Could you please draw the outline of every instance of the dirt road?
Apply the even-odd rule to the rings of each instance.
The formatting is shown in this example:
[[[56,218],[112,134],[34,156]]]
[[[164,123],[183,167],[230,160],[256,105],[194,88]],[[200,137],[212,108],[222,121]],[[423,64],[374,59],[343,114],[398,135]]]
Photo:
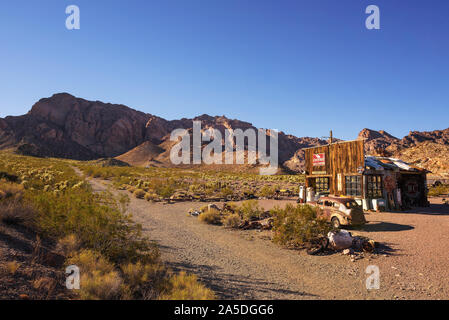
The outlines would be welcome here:
[[[188,271],[195,274],[222,299],[413,299],[448,299],[448,272],[447,267],[448,251],[441,252],[443,245],[435,247],[435,251],[426,251],[426,242],[442,235],[441,241],[448,242],[444,232],[449,224],[449,215],[399,214],[369,214],[366,219],[372,221],[362,233],[387,244],[388,253],[384,255],[374,255],[351,263],[349,257],[338,253],[324,256],[310,256],[297,251],[282,249],[267,239],[265,234],[254,231],[236,231],[204,224],[186,214],[189,208],[200,208],[201,203],[152,204],[144,200],[132,198],[129,209],[135,221],[143,225],[145,233],[159,244],[162,254],[162,258],[171,269]],[[367,290],[365,285],[366,277],[365,270],[368,265],[377,265],[380,269],[382,287],[378,290]],[[95,190],[100,191],[106,188],[104,182],[91,180]],[[275,203],[280,206],[283,202],[266,200],[259,203],[267,209]],[[418,243],[420,248],[413,246],[410,241]],[[425,221],[424,229],[417,226]],[[435,258],[434,253],[438,254],[440,258]],[[404,225],[403,220],[409,221]]]

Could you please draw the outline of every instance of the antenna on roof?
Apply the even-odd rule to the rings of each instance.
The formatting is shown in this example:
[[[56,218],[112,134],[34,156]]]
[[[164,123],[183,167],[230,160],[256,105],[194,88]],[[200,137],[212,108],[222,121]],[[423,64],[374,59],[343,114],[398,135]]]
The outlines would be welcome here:
[[[320,138],[328,138],[329,140],[329,144],[332,144],[333,142],[333,133],[331,129],[330,132],[330,136],[326,137],[328,136],[324,136]]]

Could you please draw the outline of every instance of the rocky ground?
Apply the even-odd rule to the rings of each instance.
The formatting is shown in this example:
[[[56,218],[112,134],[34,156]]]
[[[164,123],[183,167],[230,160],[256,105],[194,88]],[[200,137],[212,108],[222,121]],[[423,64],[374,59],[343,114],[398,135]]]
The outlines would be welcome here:
[[[449,289],[447,264],[449,257],[449,252],[443,248],[448,239],[449,213],[448,207],[436,203],[442,199],[431,200],[435,202],[430,209],[422,209],[407,213],[372,213],[367,215],[368,225],[361,230],[352,230],[353,233],[369,236],[382,243],[380,254],[367,254],[361,259],[353,259],[340,253],[336,253],[319,256],[309,256],[303,252],[284,249],[272,243],[269,238],[269,232],[247,231],[236,231],[204,224],[186,214],[189,208],[203,205],[197,202],[191,203],[186,202],[173,204],[152,203],[132,198],[129,209],[135,220],[142,224],[147,235],[160,245],[163,260],[173,269],[184,270],[197,274],[203,282],[216,291],[220,298],[229,299],[448,299]],[[380,270],[380,290],[367,290],[365,285],[367,276],[365,272],[368,265],[377,265]],[[283,205],[288,201],[263,200],[260,203],[266,210],[276,205]],[[107,188],[103,181],[93,180],[93,186],[99,191]]]
[[[73,298],[65,287],[65,282],[66,276],[63,270],[64,257],[57,254],[53,251],[53,245],[39,239],[34,232],[18,226],[7,225],[0,223],[0,300],[15,300],[20,299],[24,300],[67,299]]]

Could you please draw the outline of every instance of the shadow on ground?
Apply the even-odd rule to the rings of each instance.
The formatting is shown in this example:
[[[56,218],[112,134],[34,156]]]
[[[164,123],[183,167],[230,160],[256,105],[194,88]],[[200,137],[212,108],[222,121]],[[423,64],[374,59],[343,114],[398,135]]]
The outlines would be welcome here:
[[[417,214],[432,215],[436,215],[445,216],[449,215],[449,205],[443,204],[432,204],[428,207],[419,207],[404,211],[399,212],[397,213],[404,214]]]
[[[374,221],[376,222],[371,222],[367,224],[360,228],[361,231],[374,232],[390,232],[405,231],[414,229],[414,227],[410,225],[399,224],[395,223],[385,222],[380,222]]]
[[[175,271],[185,271],[189,273],[196,274],[205,285],[214,291],[219,299],[259,299],[262,297],[270,299],[286,299],[286,295],[290,299],[313,298],[318,296],[299,291],[295,291],[284,288],[276,288],[278,284],[265,281],[264,279],[242,277],[231,274],[221,274],[217,268],[205,265],[195,265],[187,263],[167,263],[168,267]]]

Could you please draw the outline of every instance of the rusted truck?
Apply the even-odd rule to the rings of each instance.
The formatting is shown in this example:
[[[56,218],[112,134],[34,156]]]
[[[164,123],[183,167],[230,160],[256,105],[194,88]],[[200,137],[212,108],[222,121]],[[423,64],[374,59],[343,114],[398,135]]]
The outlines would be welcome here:
[[[315,201],[309,202],[306,204],[319,208],[318,212],[319,216],[327,219],[331,223],[333,227],[338,228],[342,226],[358,226],[362,225],[366,223],[366,221],[362,207],[352,198],[340,197],[322,197]]]

